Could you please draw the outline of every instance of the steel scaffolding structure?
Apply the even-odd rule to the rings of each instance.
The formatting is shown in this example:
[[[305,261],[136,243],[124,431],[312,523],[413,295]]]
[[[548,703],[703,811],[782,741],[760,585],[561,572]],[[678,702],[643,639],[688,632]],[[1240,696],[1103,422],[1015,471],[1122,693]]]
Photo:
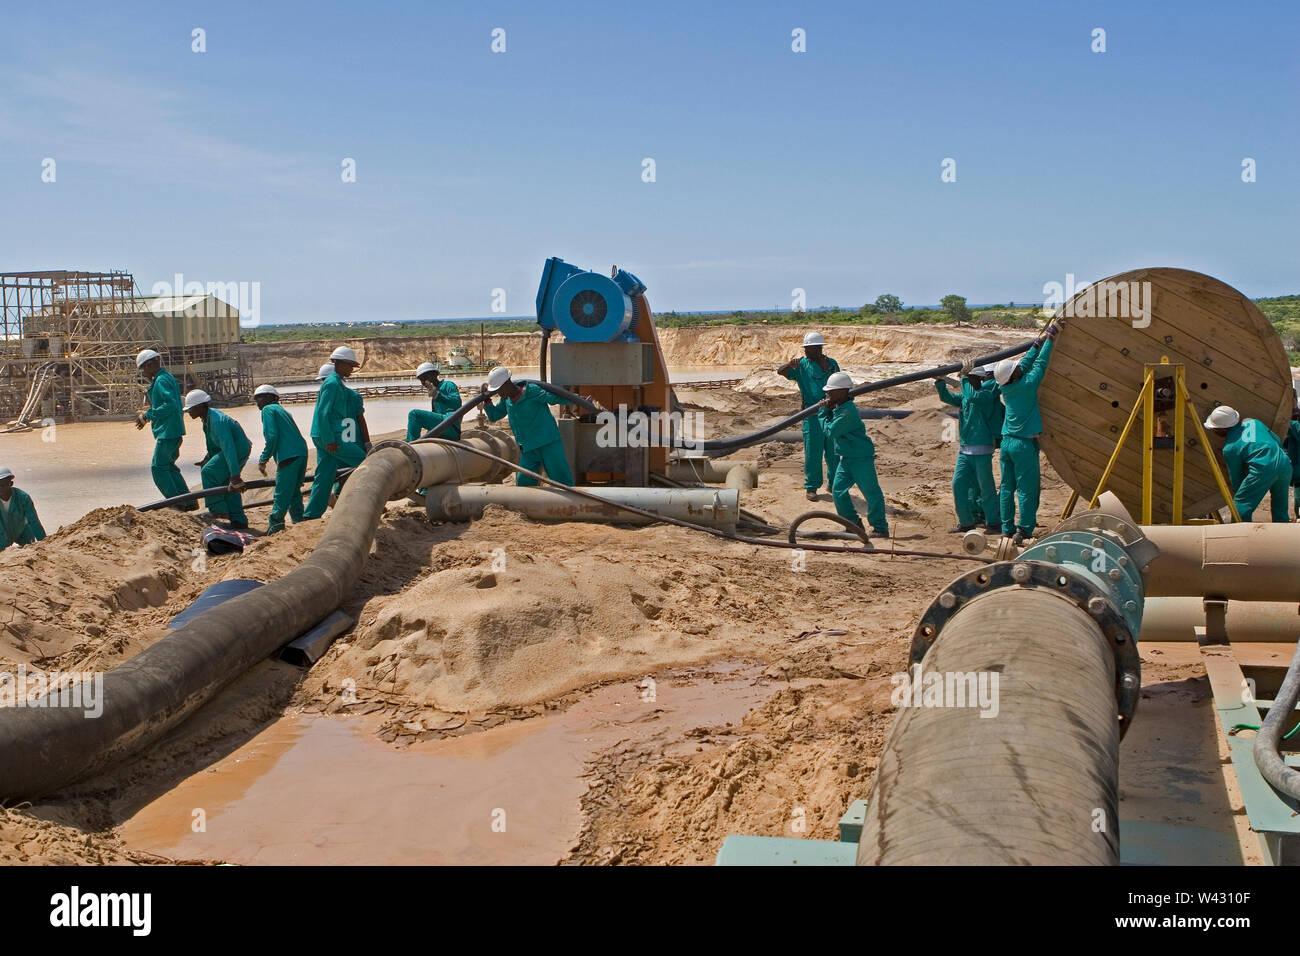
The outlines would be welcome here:
[[[186,387],[205,387],[219,400],[230,402],[246,401],[252,384],[247,367],[232,353],[229,343],[238,339],[237,312],[218,300],[199,299],[193,307],[177,311],[174,302],[166,317],[151,311],[151,300],[137,292],[134,277],[128,272],[50,271],[0,274],[0,421],[21,427],[40,420],[75,421],[130,418],[144,402],[144,385],[135,366],[135,356],[142,348],[156,348]],[[187,330],[213,328],[215,310],[230,328],[224,337],[227,341],[192,344]]]
[[[139,348],[162,344],[153,337],[136,292],[133,276],[127,272],[48,271],[0,274],[0,329],[3,333],[3,364],[0,368],[0,416],[18,418],[23,416],[74,421],[131,416],[142,400],[143,390],[133,359]]]

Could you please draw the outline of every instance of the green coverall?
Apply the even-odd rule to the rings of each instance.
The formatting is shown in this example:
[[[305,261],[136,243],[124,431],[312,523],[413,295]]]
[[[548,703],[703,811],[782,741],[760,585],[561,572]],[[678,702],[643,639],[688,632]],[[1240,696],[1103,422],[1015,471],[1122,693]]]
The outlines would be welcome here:
[[[1259,506],[1265,495],[1271,493],[1271,518],[1276,524],[1290,521],[1289,495],[1293,472],[1293,466],[1280,441],[1266,425],[1255,419],[1245,419],[1227,431],[1223,454],[1234,495],[1234,503],[1242,521],[1251,521],[1254,510]]]
[[[573,486],[574,480],[561,439],[558,426],[547,406],[571,404],[568,400],[551,394],[532,381],[522,384],[522,392],[515,398],[485,403],[485,413],[489,421],[497,422],[505,416],[520,448],[520,465],[533,471],[542,470],[549,478]],[[517,486],[534,486],[539,483],[533,478],[520,474],[516,478]]]
[[[1288,424],[1288,430],[1283,445],[1292,464],[1291,484],[1295,489],[1295,512],[1300,515],[1300,421],[1293,419]]]
[[[346,386],[342,377],[335,371],[326,378],[319,391],[310,434],[317,451],[315,474],[309,498],[304,511],[304,521],[321,517],[328,506],[330,496],[335,484],[335,475],[340,468],[358,466],[365,457],[365,450],[360,441],[360,418],[365,407],[361,395]],[[326,445],[337,443],[337,450],[332,454],[326,450]]]
[[[959,450],[952,482],[955,508],[959,525],[964,528],[977,524],[981,517],[987,526],[1000,525],[997,485],[993,477],[992,455],[1001,420],[1000,387],[992,380],[986,380],[977,388],[968,376],[961,381],[961,394],[953,396],[944,381],[936,379],[936,389],[942,402],[960,407],[958,432]]]
[[[856,484],[866,501],[869,521],[873,533],[886,538],[889,533],[884,496],[879,484],[874,463],[874,445],[868,436],[856,405],[850,400],[832,408],[822,408],[818,414],[828,442],[832,444],[839,461],[831,488],[836,511],[843,517],[861,526],[861,519],[850,497],[850,490]]]
[[[22,546],[44,539],[46,535],[37,515],[30,495],[19,489],[13,488],[8,502],[0,502],[0,551],[14,544]]]
[[[179,382],[165,369],[160,369],[151,383],[147,393],[150,406],[144,416],[149,423],[156,443],[151,468],[154,483],[166,499],[186,494],[189,489],[176,463],[185,431]]]
[[[411,442],[439,424],[451,413],[457,410],[462,404],[458,387],[452,381],[440,380],[432,397],[432,411],[414,409],[409,412],[405,440]],[[460,422],[447,428],[440,436],[452,440],[460,440]]]
[[[227,485],[232,478],[239,475],[252,450],[251,443],[239,424],[219,409],[209,407],[203,426],[209,458],[201,469],[202,487],[211,488]],[[204,503],[214,516],[224,517],[233,522],[247,523],[240,494],[228,493],[207,496]]]
[[[1000,455],[1001,481],[1000,506],[1003,535],[1011,536],[1018,530],[1027,537],[1032,536],[1036,527],[1041,487],[1038,437],[1042,430],[1037,392],[1049,363],[1054,341],[1049,339],[1030,349],[1018,365],[1025,373],[1018,379],[1000,387],[1005,407]],[[1021,521],[1016,522],[1016,506],[1018,500]]]
[[[805,486],[806,490],[816,492],[823,484],[823,458],[826,466],[825,480],[829,487],[833,482],[837,471],[838,457],[833,450],[832,443],[826,440],[819,414],[803,419],[801,425],[803,434]],[[824,387],[830,374],[841,371],[836,360],[823,356],[828,363],[825,369],[805,356],[791,369],[783,373],[783,377],[794,381],[798,385],[803,408],[815,405],[825,397]]]
[[[302,520],[304,511],[301,486],[306,472],[308,457],[308,449],[299,429],[287,409],[277,402],[272,402],[261,408],[261,418],[265,445],[259,460],[262,464],[273,458],[277,466],[272,506],[268,524],[268,534],[284,530],[286,514],[296,523]]]

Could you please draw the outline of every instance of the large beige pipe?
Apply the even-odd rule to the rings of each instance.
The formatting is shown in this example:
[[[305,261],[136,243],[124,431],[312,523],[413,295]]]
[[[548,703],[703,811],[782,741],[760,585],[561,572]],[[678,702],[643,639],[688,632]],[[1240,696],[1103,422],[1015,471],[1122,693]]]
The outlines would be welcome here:
[[[1144,571],[1144,588],[1148,599],[1155,597],[1204,597],[1246,602],[1300,602],[1300,523],[1254,523],[1242,522],[1229,524],[1177,526],[1163,525],[1142,526],[1141,530],[1161,552]],[[1106,491],[1099,499],[1099,509],[1134,523],[1134,519],[1115,494]]]
[[[1144,526],[1142,530],[1160,551],[1143,576],[1147,597],[1192,596],[1251,602],[1300,602],[1300,524],[1236,523],[1223,525],[1187,526]]]
[[[1226,635],[1232,642],[1295,643],[1300,637],[1300,606],[1294,603],[1228,601],[1226,617]],[[1198,597],[1154,597],[1145,600],[1139,640],[1144,643],[1158,642],[1197,641],[1196,628],[1206,626],[1207,620],[1203,599]]]
[[[758,485],[757,465],[753,462],[720,462],[704,457],[681,457],[670,461],[666,476],[675,481],[714,483],[725,482],[727,487],[743,490],[750,490]]]
[[[1114,650],[1089,613],[1045,588],[1007,587],[976,596],[954,613],[902,691],[895,689],[894,703],[901,708],[881,755],[856,855],[858,865],[1115,865],[1119,854],[1117,769],[1119,745]]]

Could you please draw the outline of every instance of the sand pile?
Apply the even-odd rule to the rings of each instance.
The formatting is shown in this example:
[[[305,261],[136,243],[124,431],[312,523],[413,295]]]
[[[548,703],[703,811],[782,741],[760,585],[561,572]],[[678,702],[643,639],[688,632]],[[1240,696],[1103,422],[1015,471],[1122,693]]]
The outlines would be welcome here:
[[[123,650],[129,640],[138,650],[137,629],[146,624],[164,623],[169,615],[155,612],[177,600],[192,601],[194,572],[191,567],[200,556],[200,536],[205,524],[196,517],[169,510],[142,515],[127,505],[109,509],[98,509],[32,546],[0,552],[0,661],[69,669]]]
[[[866,796],[883,741],[894,716],[889,699],[890,684],[883,671],[869,679],[784,689],[747,715],[739,727],[702,727],[694,730],[695,752],[656,756],[645,748],[610,749],[594,769],[597,780],[583,802],[587,823],[569,863],[711,863],[726,836],[733,833],[829,840],[838,839],[837,821],[853,800]]]
[[[302,700],[344,711],[340,690],[354,686],[359,706],[374,701],[427,707],[428,726],[439,726],[447,713],[474,713],[529,705],[607,680],[633,677],[744,647],[751,649],[787,636],[792,620],[805,621],[804,595],[762,587],[788,561],[785,553],[725,544],[676,528],[621,529],[575,524],[543,526],[496,508],[455,538],[437,545],[429,570],[399,594],[374,596],[367,604],[358,627],[312,670],[302,689]],[[845,567],[810,585],[806,595],[833,588],[845,594],[862,584],[863,569]],[[890,589],[891,580],[867,573],[875,588]]]

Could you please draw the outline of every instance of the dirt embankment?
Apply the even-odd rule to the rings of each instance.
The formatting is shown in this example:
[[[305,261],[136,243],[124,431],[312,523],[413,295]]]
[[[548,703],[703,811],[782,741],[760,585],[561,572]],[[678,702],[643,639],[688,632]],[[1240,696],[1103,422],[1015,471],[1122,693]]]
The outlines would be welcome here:
[[[808,331],[820,331],[827,340],[827,353],[844,365],[866,366],[879,362],[945,361],[951,353],[974,350],[987,346],[993,349],[1024,340],[1027,332],[947,326],[781,326],[751,325],[659,329],[660,342],[669,367],[751,367],[767,364],[780,364],[801,352],[803,335]],[[366,372],[409,372],[436,353],[444,362],[453,346],[466,346],[476,358],[484,351],[489,359],[508,366],[533,367],[539,362],[540,333],[501,333],[487,336],[482,345],[478,336],[375,338],[350,342],[358,351]],[[237,346],[238,353],[251,366],[255,382],[311,379],[339,340],[253,343]]]

